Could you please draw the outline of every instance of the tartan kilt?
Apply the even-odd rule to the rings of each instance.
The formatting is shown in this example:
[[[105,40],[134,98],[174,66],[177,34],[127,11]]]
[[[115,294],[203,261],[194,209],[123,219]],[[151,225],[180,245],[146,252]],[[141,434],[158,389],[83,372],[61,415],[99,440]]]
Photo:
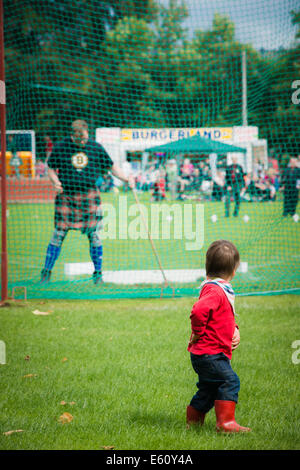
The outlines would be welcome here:
[[[92,189],[85,193],[76,193],[72,195],[67,195],[63,193],[57,194],[55,201],[55,215],[54,219],[55,228],[66,231],[70,229],[75,230],[79,230],[83,233],[87,233],[96,230],[98,225],[102,218],[101,207],[101,200],[98,190]]]

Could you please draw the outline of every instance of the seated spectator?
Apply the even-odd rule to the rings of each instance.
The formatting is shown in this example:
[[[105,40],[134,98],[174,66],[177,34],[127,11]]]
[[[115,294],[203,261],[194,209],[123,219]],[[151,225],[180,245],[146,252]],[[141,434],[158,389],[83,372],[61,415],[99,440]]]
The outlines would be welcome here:
[[[41,160],[37,160],[35,170],[36,177],[39,179],[44,177],[46,174],[46,163]]]
[[[159,172],[159,170],[154,167],[156,166],[152,165],[151,165],[148,170],[148,171],[149,189],[153,189],[154,185],[155,181],[156,182]]]
[[[149,171],[145,171],[143,174],[141,181],[141,190],[144,191],[148,191],[150,189],[151,183],[150,175]]]
[[[259,158],[257,157],[255,157],[253,164],[253,177],[256,178],[260,178],[262,176],[263,170],[263,166]]]
[[[279,171],[277,174],[277,171],[273,168],[269,168],[265,176],[265,180],[269,180],[271,184],[272,185],[273,185],[276,192],[279,190],[280,186],[280,182]]]
[[[191,177],[191,189],[196,191],[200,191],[201,190],[201,186],[203,181],[203,177],[202,172],[199,167],[195,167],[194,170],[194,171]]]
[[[178,172],[176,160],[175,159],[171,159],[167,162],[166,169],[168,188],[170,192],[171,198],[172,199],[176,199],[177,193],[178,180],[179,180],[178,176]]]
[[[276,175],[277,174],[278,176],[279,172],[279,165],[278,161],[275,157],[274,155],[271,155],[268,160],[270,169],[273,169]]]
[[[265,201],[275,201],[276,199],[276,190],[274,186],[271,182],[270,180],[266,180],[264,184],[265,186],[264,190],[263,191],[263,195],[262,200]]]
[[[140,191],[141,189],[142,184],[143,176],[141,171],[138,171],[135,177],[135,186],[136,190]]]
[[[240,195],[242,200],[250,200],[250,193],[253,188],[252,187],[253,180],[252,179],[252,174],[251,172],[244,174],[244,186],[241,191]]]
[[[203,179],[209,181],[211,180],[211,172],[209,162],[209,160],[207,159],[201,163],[203,163],[202,171],[203,175]]]
[[[194,169],[193,166],[188,158],[185,158],[183,164],[180,169],[180,177],[183,185],[187,186],[190,184],[192,176],[193,170]]]
[[[208,200],[211,198],[213,182],[211,181],[213,180],[205,179],[202,182],[201,186],[201,190],[200,192],[203,198]]]
[[[189,158],[185,158],[183,164],[181,168],[181,174],[182,178],[190,178],[192,174],[194,169],[193,164],[190,162]]]
[[[165,199],[166,195],[165,190],[166,192],[166,186],[165,171],[164,169],[160,169],[157,175],[156,181],[154,182],[152,196],[154,201],[159,201]]]
[[[275,200],[276,191],[275,188],[268,179],[260,178],[254,175],[252,176],[248,172],[245,182],[245,186],[244,191],[240,194],[246,199],[245,193],[249,194],[250,201],[256,201]]]

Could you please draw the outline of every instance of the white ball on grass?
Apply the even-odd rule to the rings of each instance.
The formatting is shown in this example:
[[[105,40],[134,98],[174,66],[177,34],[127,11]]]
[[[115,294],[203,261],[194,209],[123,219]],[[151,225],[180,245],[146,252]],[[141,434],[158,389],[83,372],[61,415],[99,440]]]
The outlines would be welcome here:
[[[298,214],[294,214],[293,217],[294,222],[296,222],[296,224],[299,220],[299,215]]]
[[[211,217],[211,220],[214,224],[217,220],[217,215],[215,214],[214,213]]]
[[[245,223],[248,223],[250,218],[249,217],[248,215],[244,215],[243,219]]]

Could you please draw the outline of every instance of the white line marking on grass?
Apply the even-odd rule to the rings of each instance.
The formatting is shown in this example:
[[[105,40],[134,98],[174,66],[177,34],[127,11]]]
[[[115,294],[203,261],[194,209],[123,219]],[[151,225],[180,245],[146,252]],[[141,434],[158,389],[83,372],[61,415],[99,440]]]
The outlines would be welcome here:
[[[164,281],[162,274],[160,270],[121,270],[117,271],[103,271],[103,280],[106,282],[120,284],[144,284],[163,283]],[[206,274],[204,269],[171,269],[167,270],[164,270],[167,280],[171,282],[185,283],[196,282],[201,278],[204,278]],[[64,266],[64,271],[67,276],[73,276],[87,274],[91,275],[94,270],[94,265],[90,262],[86,262],[84,263],[66,263]]]

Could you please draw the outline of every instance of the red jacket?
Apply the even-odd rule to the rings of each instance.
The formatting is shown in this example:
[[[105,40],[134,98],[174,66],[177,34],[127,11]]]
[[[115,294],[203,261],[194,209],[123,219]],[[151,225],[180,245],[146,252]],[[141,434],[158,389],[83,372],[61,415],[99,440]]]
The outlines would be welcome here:
[[[187,350],[194,354],[200,355],[205,354],[217,354],[223,352],[230,360],[232,356],[232,340],[236,324],[234,314],[231,306],[222,288],[214,284],[205,284],[201,291],[199,299],[194,305],[190,317],[191,321],[192,335]],[[201,336],[193,345],[191,341],[193,334]]]

